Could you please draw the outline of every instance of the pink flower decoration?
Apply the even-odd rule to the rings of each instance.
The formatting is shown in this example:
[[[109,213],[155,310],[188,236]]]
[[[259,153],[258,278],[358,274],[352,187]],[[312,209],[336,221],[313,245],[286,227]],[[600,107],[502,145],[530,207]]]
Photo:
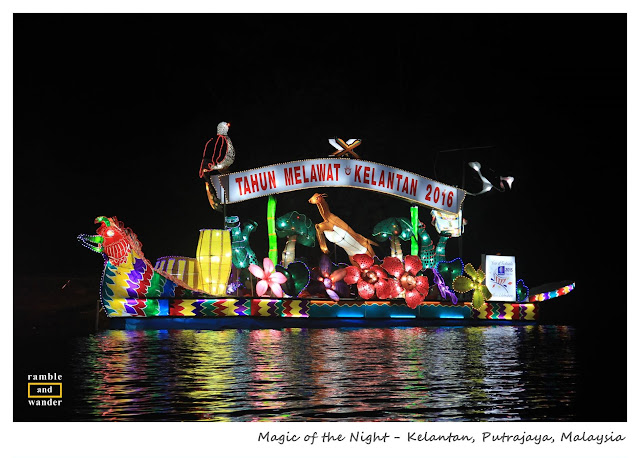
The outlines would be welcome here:
[[[422,302],[429,291],[429,283],[427,277],[423,276],[417,276],[418,272],[422,269],[422,264],[421,259],[417,256],[409,255],[404,257],[404,266],[401,260],[394,257],[386,257],[382,263],[382,267],[395,278],[389,279],[392,284],[392,296],[399,297],[404,296],[406,302],[409,307],[414,309]]]
[[[268,258],[264,258],[263,264],[264,270],[257,265],[251,264],[248,269],[256,277],[260,279],[256,286],[256,292],[258,296],[264,296],[268,289],[270,288],[274,295],[280,299],[283,295],[283,291],[281,285],[287,281],[286,277],[281,273],[276,271],[273,262]]]
[[[353,262],[357,264],[346,268],[346,275],[344,280],[348,285],[357,284],[358,294],[363,300],[370,300],[375,294],[380,299],[387,299],[392,292],[391,288],[392,284],[388,281],[387,274],[380,266],[374,265],[374,261],[372,257],[367,254],[358,254],[353,256]]]

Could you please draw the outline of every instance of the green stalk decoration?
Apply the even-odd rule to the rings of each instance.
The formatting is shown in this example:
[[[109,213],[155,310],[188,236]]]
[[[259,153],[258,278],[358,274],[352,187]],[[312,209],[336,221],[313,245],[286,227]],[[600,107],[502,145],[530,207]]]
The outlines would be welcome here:
[[[413,231],[413,234],[411,238],[411,255],[418,255],[419,251],[419,246],[417,237],[418,237],[419,230],[418,207],[413,205],[410,209],[411,219],[411,223]]]
[[[277,238],[275,226],[276,198],[273,196],[269,196],[268,200],[267,213],[267,229],[268,233],[269,249],[268,256],[275,266],[278,262],[277,243]]]

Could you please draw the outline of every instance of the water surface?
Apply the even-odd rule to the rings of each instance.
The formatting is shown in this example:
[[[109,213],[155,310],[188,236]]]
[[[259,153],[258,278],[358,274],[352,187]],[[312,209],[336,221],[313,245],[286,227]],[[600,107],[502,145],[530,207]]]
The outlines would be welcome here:
[[[577,375],[574,330],[571,326],[513,326],[362,328],[255,330],[111,330],[72,339],[67,343],[72,354],[65,370],[65,413],[73,420],[122,420],[307,421],[554,421],[575,419]]]

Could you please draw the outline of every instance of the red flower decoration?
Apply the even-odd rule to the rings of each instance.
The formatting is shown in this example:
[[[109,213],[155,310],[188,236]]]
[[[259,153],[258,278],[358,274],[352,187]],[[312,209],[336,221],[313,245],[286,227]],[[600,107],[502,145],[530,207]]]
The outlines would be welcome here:
[[[414,309],[422,302],[429,291],[429,283],[427,277],[423,276],[417,276],[418,272],[422,269],[422,262],[419,256],[407,255],[404,259],[404,266],[401,260],[394,257],[386,257],[381,266],[393,277],[389,280],[392,285],[392,295],[395,297],[404,297],[407,304],[410,308]]]
[[[374,265],[374,261],[372,257],[366,254],[358,254],[353,256],[353,260],[358,266],[350,266],[346,268],[346,274],[344,278],[344,282],[350,285],[357,284],[358,293],[360,297],[366,300],[371,299],[375,294],[380,299],[388,299],[392,291],[392,286],[385,271],[380,266]]]

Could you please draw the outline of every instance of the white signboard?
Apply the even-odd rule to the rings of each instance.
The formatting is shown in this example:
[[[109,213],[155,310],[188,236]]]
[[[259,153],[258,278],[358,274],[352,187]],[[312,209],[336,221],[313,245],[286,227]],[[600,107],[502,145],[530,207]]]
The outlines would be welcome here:
[[[489,301],[516,301],[516,264],[514,256],[483,255],[483,269],[486,274],[486,284],[492,296]]]
[[[250,170],[221,175],[212,175],[211,180],[221,201],[225,198],[227,203],[234,203],[280,193],[318,187],[350,187],[380,192],[446,212],[457,214],[465,196],[464,190],[429,179],[419,175],[389,166],[357,159],[339,158],[322,158],[283,163]]]

